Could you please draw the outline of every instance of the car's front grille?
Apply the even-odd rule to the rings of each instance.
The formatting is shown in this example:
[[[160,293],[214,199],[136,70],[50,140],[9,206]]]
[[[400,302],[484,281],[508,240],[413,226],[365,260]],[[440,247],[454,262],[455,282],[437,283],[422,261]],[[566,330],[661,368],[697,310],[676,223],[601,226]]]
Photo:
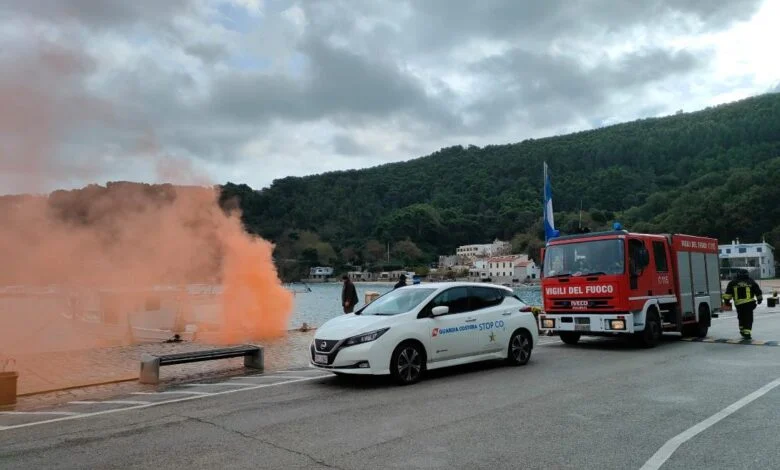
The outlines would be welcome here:
[[[333,340],[315,339],[314,342],[315,347],[318,352],[322,352],[327,353],[331,351],[335,346],[338,342],[338,340]]]

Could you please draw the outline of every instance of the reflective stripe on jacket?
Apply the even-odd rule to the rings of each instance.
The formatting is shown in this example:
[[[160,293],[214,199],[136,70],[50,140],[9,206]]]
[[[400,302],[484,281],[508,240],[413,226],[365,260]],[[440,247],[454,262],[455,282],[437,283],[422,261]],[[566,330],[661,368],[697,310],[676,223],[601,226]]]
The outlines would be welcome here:
[[[723,299],[728,301],[733,299],[735,305],[740,305],[748,303],[758,299],[762,299],[762,293],[758,285],[751,279],[746,280],[733,280],[729,283],[723,296]]]

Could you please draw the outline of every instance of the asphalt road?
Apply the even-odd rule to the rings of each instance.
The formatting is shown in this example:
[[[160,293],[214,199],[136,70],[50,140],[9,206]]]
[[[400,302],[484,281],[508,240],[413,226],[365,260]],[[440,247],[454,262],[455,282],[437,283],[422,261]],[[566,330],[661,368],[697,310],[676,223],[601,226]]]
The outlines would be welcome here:
[[[486,364],[439,372],[415,386],[398,387],[381,380],[343,380],[313,371],[287,372],[275,377],[249,377],[220,384],[196,384],[164,394],[117,397],[115,403],[71,403],[53,410],[51,415],[0,415],[0,469],[74,468],[282,468],[364,468],[651,469],[780,468],[780,346],[681,341],[673,335],[654,350],[642,350],[616,340],[594,340],[572,347],[545,336],[527,366],[515,368]],[[755,343],[780,339],[780,308],[757,316],[754,328]],[[736,321],[727,313],[715,321],[710,337],[738,339]],[[174,399],[185,400],[157,405],[142,404]]]

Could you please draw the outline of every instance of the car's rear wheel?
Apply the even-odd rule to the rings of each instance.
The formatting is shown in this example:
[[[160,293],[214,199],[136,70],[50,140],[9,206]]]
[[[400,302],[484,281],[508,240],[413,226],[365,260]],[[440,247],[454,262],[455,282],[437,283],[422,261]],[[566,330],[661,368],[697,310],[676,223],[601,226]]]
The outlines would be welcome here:
[[[523,330],[518,330],[513,333],[509,341],[508,350],[507,362],[512,365],[519,366],[527,364],[530,359],[532,351],[532,339],[529,333]]]
[[[390,370],[392,378],[400,385],[409,385],[418,382],[421,378],[425,370],[425,354],[422,348],[418,343],[408,341],[400,344],[396,347],[392,355],[391,360]]]

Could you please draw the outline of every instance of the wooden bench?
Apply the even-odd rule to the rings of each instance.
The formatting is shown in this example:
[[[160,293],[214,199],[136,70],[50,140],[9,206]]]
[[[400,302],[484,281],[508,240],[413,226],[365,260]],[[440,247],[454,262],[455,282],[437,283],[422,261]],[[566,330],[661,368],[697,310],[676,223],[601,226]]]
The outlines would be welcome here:
[[[156,356],[144,353],[141,359],[141,363],[139,381],[145,384],[155,384],[159,383],[159,366],[197,362],[211,360],[239,357],[244,357],[244,363],[245,367],[261,370],[261,372],[264,368],[264,364],[263,347],[252,345],[243,345],[234,347],[187,352]]]

